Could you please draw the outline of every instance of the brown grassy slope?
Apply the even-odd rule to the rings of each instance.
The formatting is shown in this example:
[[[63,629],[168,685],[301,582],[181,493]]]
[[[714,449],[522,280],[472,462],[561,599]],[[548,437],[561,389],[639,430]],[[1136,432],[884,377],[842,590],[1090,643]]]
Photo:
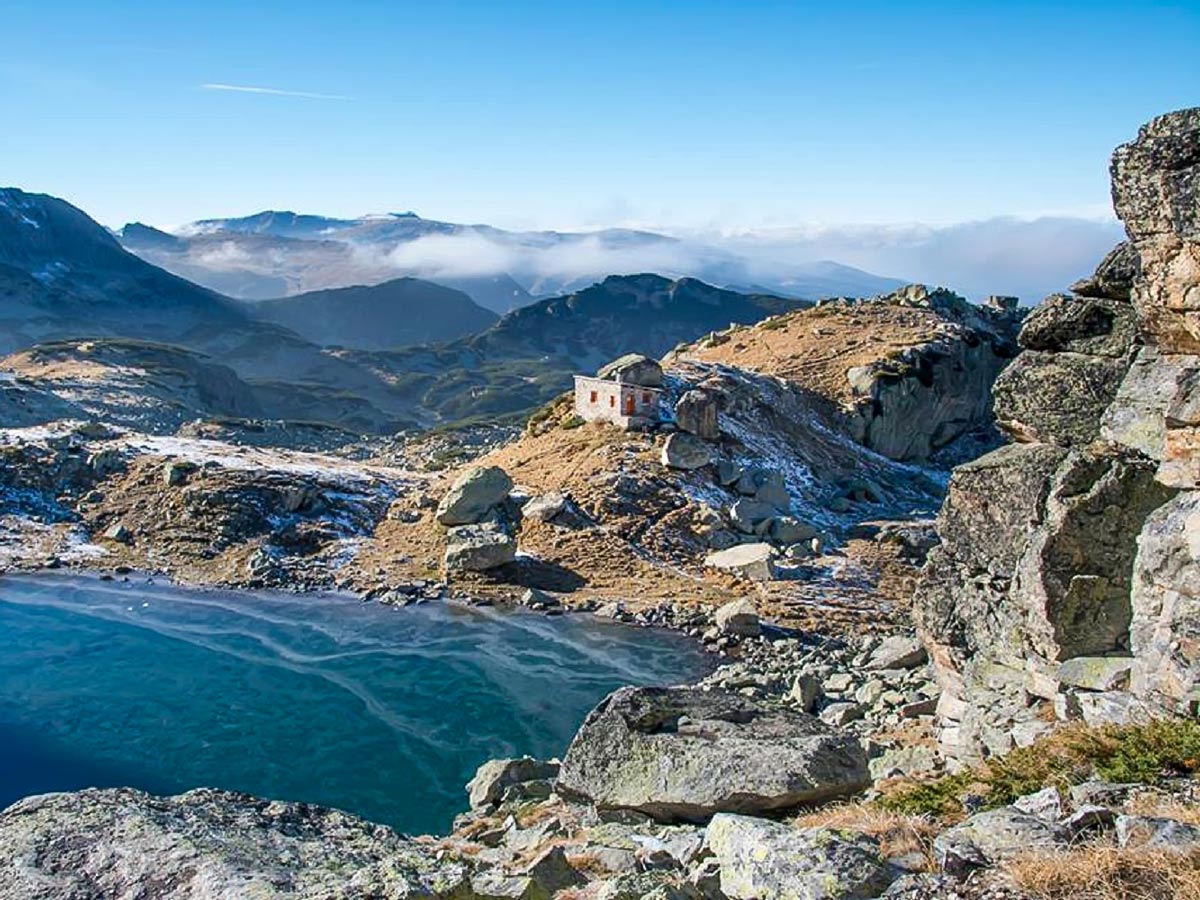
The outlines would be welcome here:
[[[596,599],[620,600],[635,608],[667,599],[712,603],[725,602],[745,590],[731,579],[701,572],[693,562],[705,550],[695,532],[702,524],[691,520],[697,510],[684,504],[657,460],[657,449],[652,438],[597,424],[568,429],[555,427],[539,435],[527,434],[471,464],[499,465],[531,496],[553,490],[564,490],[601,528],[573,530],[533,521],[523,522],[518,541],[523,554],[533,558],[491,573],[455,573],[453,586],[476,595],[512,598],[528,586],[566,593],[568,604]],[[427,499],[425,507],[409,506],[414,522],[392,519],[378,526],[375,544],[359,555],[358,565],[366,569],[379,567],[391,572],[407,571],[419,577],[434,577],[444,546],[443,530],[436,525]],[[430,486],[427,496],[439,498],[462,469],[454,469]],[[620,491],[612,487],[620,479]]]
[[[730,332],[727,340],[701,340],[678,351],[678,355],[701,361],[741,367],[799,384],[837,404],[850,404],[853,399],[845,371],[883,359],[905,348],[931,340],[946,320],[933,310],[880,303],[863,303],[850,306],[830,304],[773,317],[752,327]]]

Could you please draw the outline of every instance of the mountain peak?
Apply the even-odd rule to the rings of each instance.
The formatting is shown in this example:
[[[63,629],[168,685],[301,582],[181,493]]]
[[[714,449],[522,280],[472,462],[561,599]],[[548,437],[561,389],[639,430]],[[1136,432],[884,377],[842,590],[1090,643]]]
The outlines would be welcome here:
[[[181,239],[174,235],[140,222],[132,222],[125,225],[116,232],[120,240],[125,245],[140,248],[147,248],[152,247],[166,249],[174,248],[181,243]]]

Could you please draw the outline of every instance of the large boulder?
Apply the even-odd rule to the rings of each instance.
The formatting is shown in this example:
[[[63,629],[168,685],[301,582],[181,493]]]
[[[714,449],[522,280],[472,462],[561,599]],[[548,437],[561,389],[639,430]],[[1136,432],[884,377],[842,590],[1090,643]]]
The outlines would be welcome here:
[[[514,561],[517,548],[517,540],[498,523],[488,522],[482,524],[457,526],[448,530],[444,562],[446,570],[483,571],[501,566]]]
[[[513,486],[512,480],[502,468],[495,466],[476,466],[469,469],[457,478],[439,504],[435,514],[437,522],[446,526],[462,525],[479,523],[488,517],[491,510],[505,500]]]
[[[865,668],[879,670],[888,670],[911,669],[923,664],[927,658],[926,650],[921,642],[915,637],[904,635],[892,635],[884,639],[872,652]]]
[[[770,519],[767,534],[773,542],[783,545],[788,545],[811,540],[820,534],[814,526],[790,516],[775,516]]]
[[[602,367],[597,373],[597,378],[646,387],[660,387],[662,382],[662,368],[659,362],[640,354],[633,353],[624,355]]]
[[[777,510],[786,512],[790,508],[791,500],[786,485],[783,473],[775,469],[765,468],[756,468],[745,474],[739,481],[739,487],[748,478],[752,479],[753,487],[752,496],[756,502],[768,504]]]
[[[1046,353],[1026,350],[1001,375],[993,385],[997,424],[1016,439],[1025,442],[1046,442],[1066,446],[1086,446],[1098,437],[1103,414],[1116,395],[1128,367],[1123,360],[1075,353]],[[1063,393],[1078,398],[1073,404],[1061,404],[1054,401]]]
[[[863,900],[879,896],[897,875],[882,858],[878,841],[864,835],[823,828],[796,829],[777,822],[738,815],[720,814],[713,817],[706,830],[706,844],[718,861],[720,868],[720,888],[725,896],[734,900]]]
[[[737,529],[745,534],[757,534],[760,525],[778,515],[778,511],[773,505],[749,498],[741,498],[730,507],[730,520]]]
[[[570,529],[578,529],[590,527],[593,523],[568,495],[558,491],[550,491],[527,500],[521,509],[521,516],[523,520],[543,522]]]
[[[390,829],[335,810],[208,789],[163,798],[124,788],[28,797],[0,813],[0,896],[7,898],[96,898],[153,898],[157,900],[243,900],[248,897],[279,898],[355,897],[369,900],[470,897],[467,866],[430,846],[413,842]]]
[[[753,637],[761,634],[761,623],[755,606],[750,600],[743,598],[721,606],[714,615],[714,621],[717,628],[724,634],[740,637]]]
[[[772,580],[775,576],[774,560],[775,552],[770,544],[762,542],[736,545],[707,555],[705,559],[705,565],[755,582],[766,582]]]
[[[708,445],[695,436],[684,432],[677,432],[668,436],[661,451],[661,463],[668,468],[684,470],[694,470],[710,464],[713,460],[713,454]]]
[[[688,688],[630,688],[616,690],[591,712],[573,740],[562,765],[557,785],[559,794],[588,801],[606,810],[635,810],[661,821],[705,821],[718,811],[757,814],[776,812],[850,795],[870,784],[864,752],[856,737],[833,730],[808,714],[770,708],[737,694]]]
[[[718,416],[718,403],[715,396],[703,390],[693,389],[684,393],[677,402],[674,409],[676,424],[682,430],[705,440],[714,440],[719,437]]]

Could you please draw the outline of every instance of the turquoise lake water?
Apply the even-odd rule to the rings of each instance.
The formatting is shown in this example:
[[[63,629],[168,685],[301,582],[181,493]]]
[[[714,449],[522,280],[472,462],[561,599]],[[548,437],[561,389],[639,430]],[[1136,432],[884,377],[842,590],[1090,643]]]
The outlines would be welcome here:
[[[612,689],[624,684],[673,684],[699,675],[708,664],[692,644],[677,634],[619,626],[580,615],[550,618],[530,613],[467,608],[438,603],[398,609],[340,596],[191,591],[141,583],[41,576],[0,578],[0,807],[32,793],[124,784],[163,794],[206,785],[333,806],[412,833],[442,832],[467,805],[463,786],[484,759],[528,753],[543,757],[561,754],[587,711]]]

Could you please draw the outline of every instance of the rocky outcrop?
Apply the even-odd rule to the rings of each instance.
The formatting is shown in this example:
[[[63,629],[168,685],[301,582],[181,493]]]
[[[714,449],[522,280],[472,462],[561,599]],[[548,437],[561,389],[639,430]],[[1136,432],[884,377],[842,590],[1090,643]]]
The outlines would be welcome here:
[[[922,460],[964,434],[989,422],[991,415],[992,382],[1016,352],[1012,339],[1021,315],[1016,310],[975,307],[962,298],[942,288],[931,290],[923,285],[910,285],[884,301],[932,307],[957,320],[944,323],[936,336],[922,344],[906,348],[892,357],[850,370],[845,374],[856,399],[850,426],[856,439],[885,456],[901,460]]]
[[[757,637],[762,631],[759,615],[753,603],[745,598],[725,605],[719,608],[714,615],[714,624],[722,633],[742,637]]]
[[[704,821],[720,811],[753,814],[783,811],[852,794],[869,783],[864,752],[856,738],[832,730],[810,715],[767,707],[735,694],[686,688],[623,688],[610,695],[589,715],[575,737],[562,764],[557,786],[560,795],[588,800],[601,809],[638,811],[661,821]]]
[[[1157,118],[1113,156],[1113,195],[1130,239],[1107,256],[1093,276],[1073,285],[1074,296],[1054,295],[1027,318],[1018,339],[1023,352],[994,384],[996,421],[1018,442],[955,470],[937,527],[942,543],[930,553],[914,608],[943,689],[939,710],[943,750],[963,761],[1030,741],[1053,720],[1128,721],[1142,714],[1194,709],[1200,662],[1200,547],[1197,543],[1200,403],[1200,173],[1200,109]]]
[[[160,799],[127,788],[30,797],[0,813],[0,896],[8,898],[99,898],[152,897],[156,900],[242,900],[247,897],[278,898],[315,898],[352,896],[366,900],[472,898],[467,865],[385,828],[334,810],[207,789]]]
[[[1000,426],[1023,441],[1052,443],[1062,446],[1085,446],[1099,436],[1101,417],[1114,399],[1127,369],[1134,335],[1134,314],[1128,303],[1108,298],[1055,295],[1046,299],[1027,319],[1017,340],[1024,351],[996,380],[994,413]],[[1073,398],[1071,403],[1046,401],[1064,395]]]

